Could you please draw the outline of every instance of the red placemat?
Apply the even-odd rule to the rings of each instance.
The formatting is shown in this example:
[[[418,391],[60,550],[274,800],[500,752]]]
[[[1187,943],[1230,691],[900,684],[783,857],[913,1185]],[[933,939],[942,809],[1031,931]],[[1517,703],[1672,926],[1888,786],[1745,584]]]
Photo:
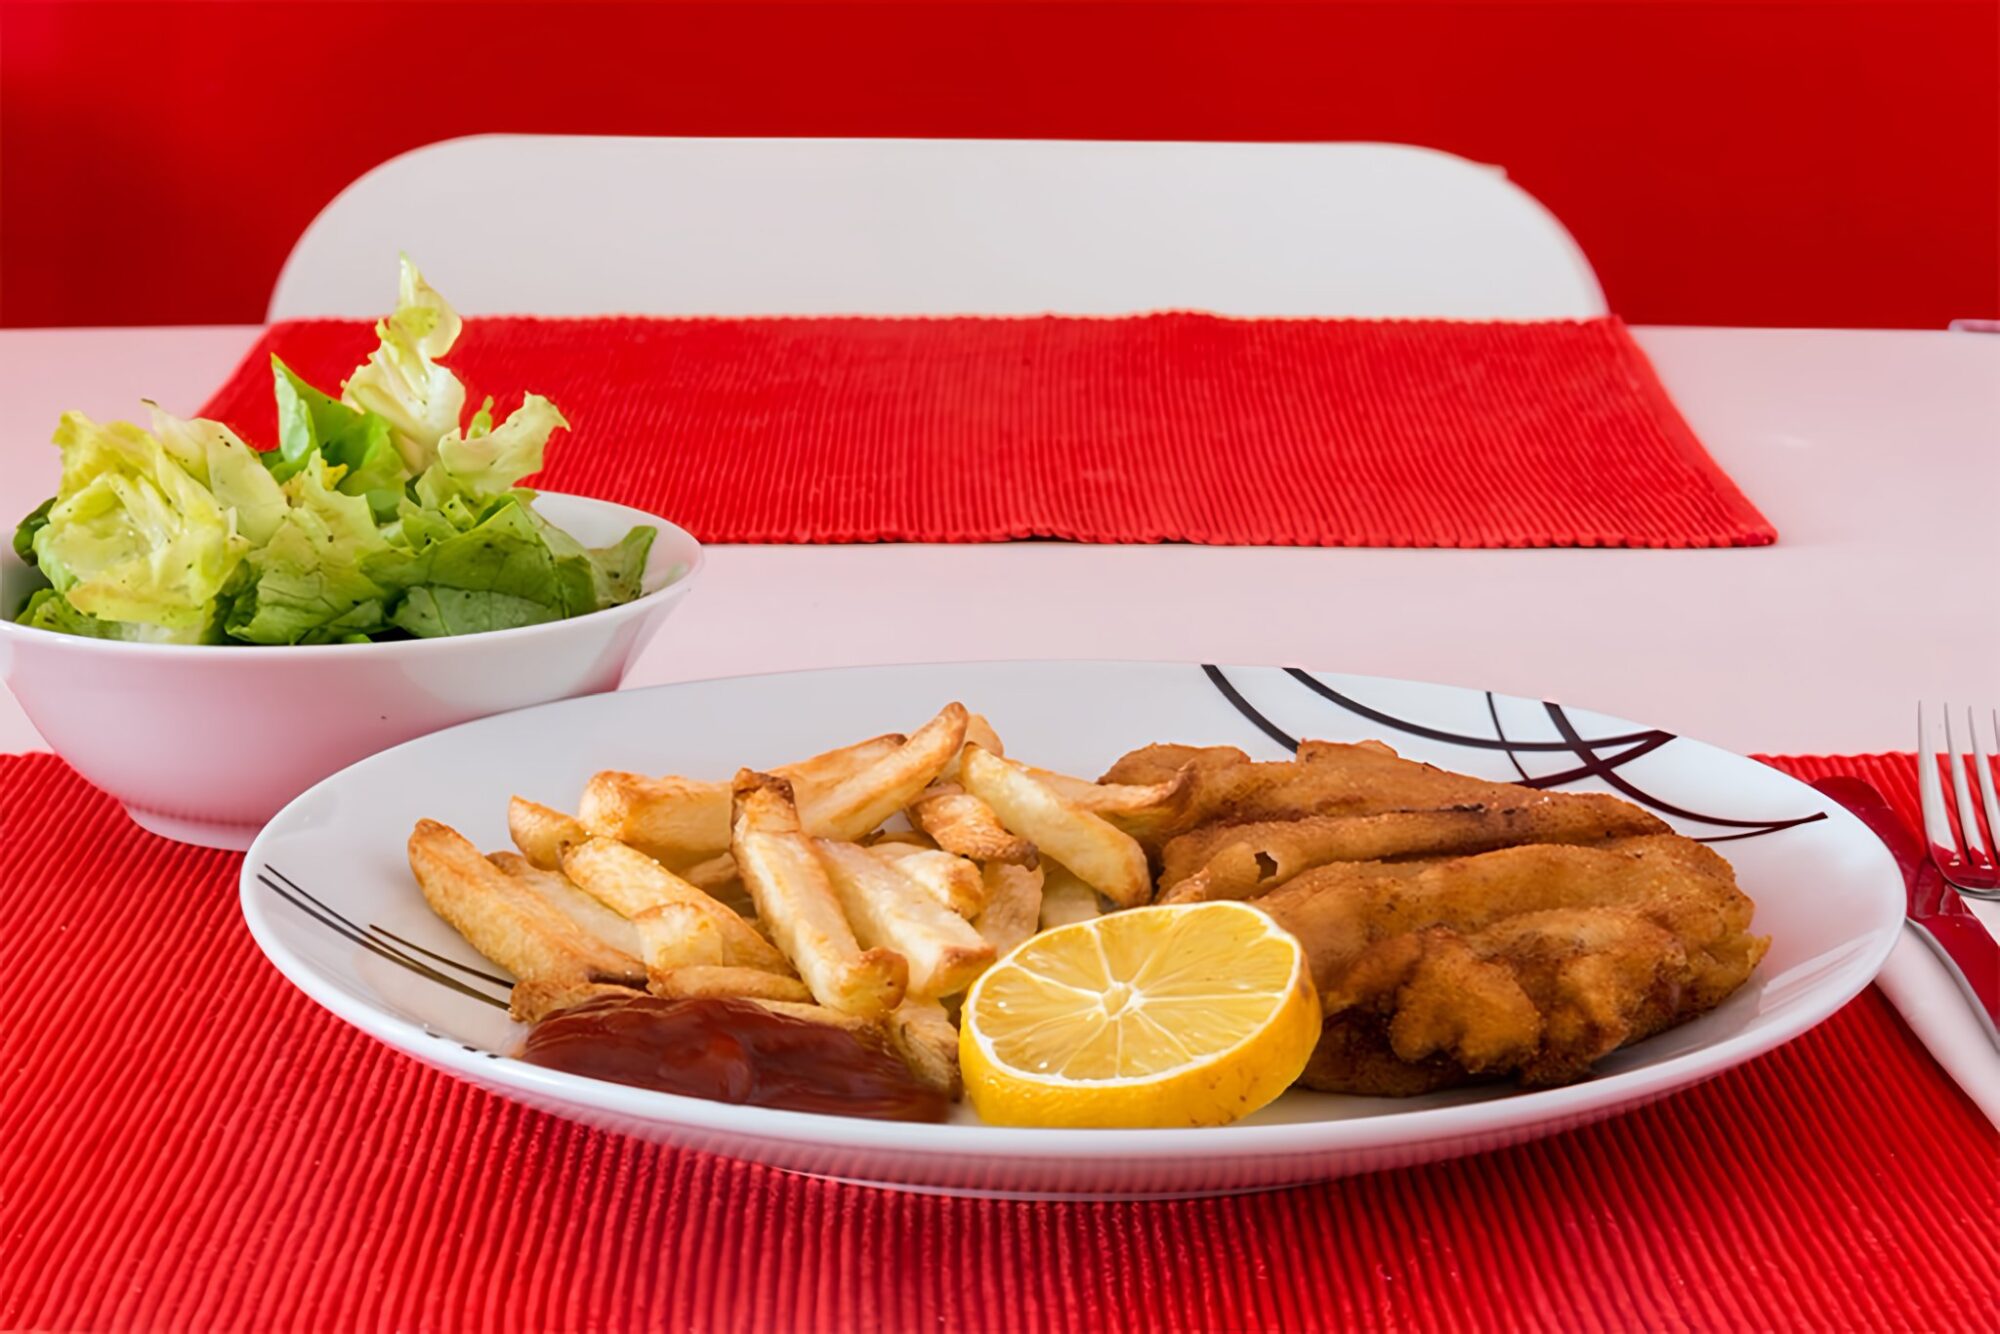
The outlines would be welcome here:
[[[1586,546],[1703,547],[1772,543],[1775,531],[1700,447],[1621,321],[1478,323],[1442,321],[1248,320],[1179,313],[1126,318],[472,319],[448,360],[473,395],[495,394],[504,412],[529,388],[553,398],[571,421],[538,485],[610,498],[666,515],[710,542],[993,541],[1034,536],[1099,542],[1464,547]],[[274,325],[205,410],[261,445],[276,440],[268,360],[273,351],[312,382],[332,389],[358,365],[376,341],[362,321],[306,321]]]
[[[1266,1194],[1175,1203],[1069,1204],[955,1201],[818,1182],[583,1129],[458,1083],[373,1042],[311,1004],[260,957],[237,916],[238,855],[186,848],[148,836],[52,756],[0,758],[0,973],[10,982],[0,1100],[0,1327],[38,1329],[987,1329],[1468,1327],[1626,1328],[1980,1328],[2000,1301],[2000,1161],[1993,1130],[1934,1064],[1874,988],[1800,1040],[1692,1090],[1599,1125],[1475,1158]],[[1910,756],[1776,760],[1804,778],[1852,771],[1915,809]]]

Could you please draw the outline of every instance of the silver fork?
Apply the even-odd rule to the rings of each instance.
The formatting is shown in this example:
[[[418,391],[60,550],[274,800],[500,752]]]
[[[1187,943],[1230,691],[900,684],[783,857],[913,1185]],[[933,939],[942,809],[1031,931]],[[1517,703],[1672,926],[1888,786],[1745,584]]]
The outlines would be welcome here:
[[[1986,828],[1982,829],[1948,704],[1943,711],[1945,739],[1958,813],[1958,832],[1954,832],[1928,733],[1925,708],[1920,704],[1918,762],[1921,805],[1930,855],[1945,879],[1962,893],[1976,898],[2000,900],[2000,866],[1996,865],[1995,851],[2000,849],[2000,795],[1996,795],[1992,760],[1982,745],[1971,708],[1966,709],[1966,727],[1984,807]],[[1996,752],[2000,752],[2000,710],[1994,710],[1991,718]]]

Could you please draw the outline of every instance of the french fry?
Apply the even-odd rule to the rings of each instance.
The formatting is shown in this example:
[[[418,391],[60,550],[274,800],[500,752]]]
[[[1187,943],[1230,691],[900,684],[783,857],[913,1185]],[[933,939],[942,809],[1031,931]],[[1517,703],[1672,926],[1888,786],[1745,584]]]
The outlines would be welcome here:
[[[633,926],[642,939],[641,956],[648,967],[649,985],[663,974],[684,968],[727,966],[732,955],[725,941],[722,922],[711,912],[687,902],[666,901],[640,911],[633,919]]]
[[[880,842],[868,846],[867,851],[879,859],[893,863],[941,904],[968,920],[977,915],[984,905],[986,896],[984,882],[979,867],[966,859],[937,849],[892,842]]]
[[[958,1057],[959,1035],[957,1030],[941,1004],[935,1001],[910,999],[890,1013],[887,1024],[890,1043],[919,1081],[955,1100],[960,1098],[963,1090]]]
[[[535,1023],[553,1013],[592,1000],[608,997],[626,999],[653,994],[628,987],[608,984],[559,985],[543,983],[519,983],[514,990],[513,1017],[522,1022]],[[740,1000],[784,1017],[847,1031],[864,1038],[892,1046],[883,1021],[850,1015],[808,1002],[766,998],[738,993],[722,995],[711,990],[698,997],[656,997],[661,999],[716,998]],[[774,975],[759,973],[759,977],[770,978]],[[707,984],[697,979],[696,987]]]
[[[1121,784],[1099,783],[1032,766],[1021,765],[1022,770],[1081,808],[1098,815],[1135,838],[1142,839],[1173,824],[1183,812],[1193,792],[1193,774],[1183,768],[1165,780],[1146,784]]]
[[[428,904],[481,953],[522,981],[574,984],[598,981],[636,983],[644,978],[641,961],[588,935],[526,882],[502,872],[454,829],[427,819],[418,821],[408,843],[409,863]]]
[[[632,956],[643,958],[644,952],[639,933],[630,922],[576,886],[558,871],[541,869],[521,854],[503,851],[489,854],[488,860],[506,874],[524,881],[592,938]]]
[[[861,945],[896,951],[908,962],[907,995],[920,999],[952,994],[968,986],[996,957],[993,948],[965,921],[902,871],[900,863],[887,862],[856,844],[819,839],[813,842],[846,918]]]
[[[744,998],[774,1014],[803,1021],[841,1029],[879,1042],[887,1040],[882,1019],[878,1017],[866,1017],[849,1014],[820,1005],[791,1002]]]
[[[754,918],[755,908],[739,877],[733,856],[726,851],[678,872],[687,882],[702,890],[742,916]]]
[[[890,733],[826,752],[795,763],[778,767],[771,772],[792,782],[796,796],[829,790],[897,751],[909,740],[903,733]]]
[[[687,882],[709,893],[739,880],[733,856],[726,851],[688,867],[677,873]]]
[[[608,997],[629,998],[647,994],[636,989],[621,985],[598,983],[565,983],[523,981],[514,985],[510,998],[510,1016],[517,1022],[532,1024],[540,1022],[552,1014],[592,1000]]]
[[[1004,863],[989,863],[983,868],[987,904],[972,924],[982,937],[995,947],[996,955],[1003,956],[1037,932],[1045,874],[1041,866],[1031,869]]]
[[[694,998],[741,998],[806,1004],[811,1002],[811,993],[801,980],[756,969],[726,966],[686,966],[655,973],[649,981],[649,991],[656,996],[669,999]]]
[[[950,853],[980,861],[1000,861],[1033,867],[1038,855],[1034,843],[1007,830],[987,802],[969,794],[956,784],[940,783],[927,788],[909,808],[910,820],[941,848]]]
[[[965,740],[969,743],[978,745],[992,755],[1004,758],[1005,750],[998,736],[984,715],[975,713],[968,716]]]
[[[729,784],[670,775],[661,777],[603,770],[588,782],[579,806],[579,821],[589,832],[626,843],[674,868],[710,861],[729,849],[731,800]],[[907,740],[902,734],[888,734],[830,751],[773,771],[793,783],[801,801],[855,781],[902,748]]]
[[[628,845],[668,865],[683,865],[714,856],[729,846],[730,793],[726,783],[695,780],[677,776],[652,777],[628,772],[602,771],[590,778],[579,802],[578,820],[590,833]]]
[[[967,746],[961,762],[961,778],[967,790],[990,805],[1006,827],[1031,840],[1042,853],[1057,860],[1122,908],[1147,902],[1153,891],[1145,853],[1133,837],[1067,799],[1030,774],[976,746]]]
[[[920,829],[882,829],[864,839],[865,844],[872,847],[892,844],[920,850],[937,848],[936,842]]]
[[[904,807],[930,784],[963,743],[967,715],[963,705],[953,702],[890,753],[829,787],[794,793],[800,822],[809,833],[842,841],[857,841]]]
[[[595,838],[565,850],[563,869],[573,883],[637,925],[648,910],[670,904],[684,905],[706,915],[720,933],[724,963],[782,973],[792,971],[782,953],[740,916],[640,852],[610,839]]]
[[[820,1004],[852,1014],[879,1017],[901,1003],[907,989],[908,964],[899,953],[879,947],[861,950],[822,865],[802,829],[789,783],[780,778],[744,769],[735,779],[732,854],[761,919]]]
[[[992,755],[1005,756],[1004,746],[984,715],[974,713],[968,716],[964,744],[978,745]],[[958,781],[961,752],[953,756],[940,773],[939,778],[941,782],[954,784]]]
[[[1090,920],[1102,915],[1102,906],[1097,892],[1066,868],[1052,861],[1045,861],[1042,866],[1045,874],[1040,907],[1039,926],[1045,930],[1079,921]]]
[[[585,840],[590,834],[576,818],[516,795],[509,803],[509,832],[516,846],[534,866],[546,870],[559,870],[563,846]]]

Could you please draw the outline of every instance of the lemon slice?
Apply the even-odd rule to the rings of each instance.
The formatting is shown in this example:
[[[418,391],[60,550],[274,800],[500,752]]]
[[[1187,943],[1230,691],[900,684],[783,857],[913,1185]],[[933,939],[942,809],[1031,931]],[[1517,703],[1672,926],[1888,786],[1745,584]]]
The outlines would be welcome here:
[[[983,1120],[998,1125],[1082,1127],[1177,1127],[1220,1125],[1251,1113],[1280,1095],[1301,1074],[1321,1032],[1321,1012],[1302,948],[1265,914],[1241,902],[1220,901],[1139,908],[1058,927],[1023,943],[983,975],[968,992],[961,1018],[960,1053],[967,1095]]]

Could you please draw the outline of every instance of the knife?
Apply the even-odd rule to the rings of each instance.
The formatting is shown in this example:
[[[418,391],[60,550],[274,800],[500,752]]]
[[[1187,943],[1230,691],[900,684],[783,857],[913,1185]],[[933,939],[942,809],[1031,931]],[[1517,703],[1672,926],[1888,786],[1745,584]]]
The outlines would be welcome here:
[[[1847,776],[1815,780],[1814,787],[1849,810],[1875,833],[1893,855],[1905,879],[1907,896],[1906,920],[1915,928],[1974,1002],[1989,1039],[2000,1049],[2000,946],[1927,855],[1915,832],[1873,785]]]

